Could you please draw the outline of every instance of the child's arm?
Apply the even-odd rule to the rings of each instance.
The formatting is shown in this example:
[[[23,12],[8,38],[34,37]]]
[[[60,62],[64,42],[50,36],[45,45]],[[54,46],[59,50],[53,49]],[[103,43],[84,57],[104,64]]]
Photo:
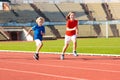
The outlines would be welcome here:
[[[45,32],[44,34],[41,30],[41,35],[44,36],[45,34]]]
[[[45,27],[43,27],[43,28],[40,33],[41,33],[42,36],[46,35],[45,34]]]
[[[31,27],[28,31],[28,33],[24,36],[27,37],[32,30],[32,29]]]
[[[69,31],[76,30],[76,27],[72,28],[68,28],[67,26],[66,30]]]
[[[79,29],[77,24],[76,29],[76,35],[80,34],[79,33]]]

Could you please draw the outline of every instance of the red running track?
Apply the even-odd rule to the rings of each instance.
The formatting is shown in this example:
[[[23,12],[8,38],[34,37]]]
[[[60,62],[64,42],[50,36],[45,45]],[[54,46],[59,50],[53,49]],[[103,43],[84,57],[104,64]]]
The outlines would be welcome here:
[[[40,60],[38,61],[33,59],[33,53],[8,52],[0,52],[0,80],[120,80],[120,57],[95,56],[86,56],[80,55],[82,56],[75,57],[72,55],[65,55],[65,60],[61,60],[59,59],[60,55],[56,54],[40,54]]]

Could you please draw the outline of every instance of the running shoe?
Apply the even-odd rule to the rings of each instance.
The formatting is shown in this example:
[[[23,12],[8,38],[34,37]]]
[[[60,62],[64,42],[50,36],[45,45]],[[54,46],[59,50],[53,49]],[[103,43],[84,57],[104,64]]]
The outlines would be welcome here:
[[[39,54],[35,53],[34,54],[33,58],[36,60],[39,60]]]
[[[63,53],[60,57],[61,60],[64,60],[64,55]]]
[[[74,56],[78,56],[77,52],[75,50],[73,53]]]

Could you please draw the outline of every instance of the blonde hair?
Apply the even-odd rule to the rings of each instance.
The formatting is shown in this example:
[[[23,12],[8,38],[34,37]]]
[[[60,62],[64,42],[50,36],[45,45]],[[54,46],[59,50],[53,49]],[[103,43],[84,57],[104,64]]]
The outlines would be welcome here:
[[[40,19],[44,24],[45,19],[43,17],[38,17],[36,20],[36,22],[37,24]]]

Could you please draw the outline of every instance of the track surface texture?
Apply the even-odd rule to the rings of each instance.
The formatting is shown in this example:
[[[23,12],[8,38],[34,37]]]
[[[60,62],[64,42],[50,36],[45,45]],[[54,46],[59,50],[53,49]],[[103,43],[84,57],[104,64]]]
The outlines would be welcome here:
[[[38,55],[40,55],[40,59],[38,60],[34,60],[33,55],[33,53],[17,52],[0,52],[0,80],[120,80],[120,57],[108,56],[96,56],[80,55],[76,57],[71,54],[71,55],[66,54],[64,60],[60,60],[60,54],[50,54],[42,53]]]

